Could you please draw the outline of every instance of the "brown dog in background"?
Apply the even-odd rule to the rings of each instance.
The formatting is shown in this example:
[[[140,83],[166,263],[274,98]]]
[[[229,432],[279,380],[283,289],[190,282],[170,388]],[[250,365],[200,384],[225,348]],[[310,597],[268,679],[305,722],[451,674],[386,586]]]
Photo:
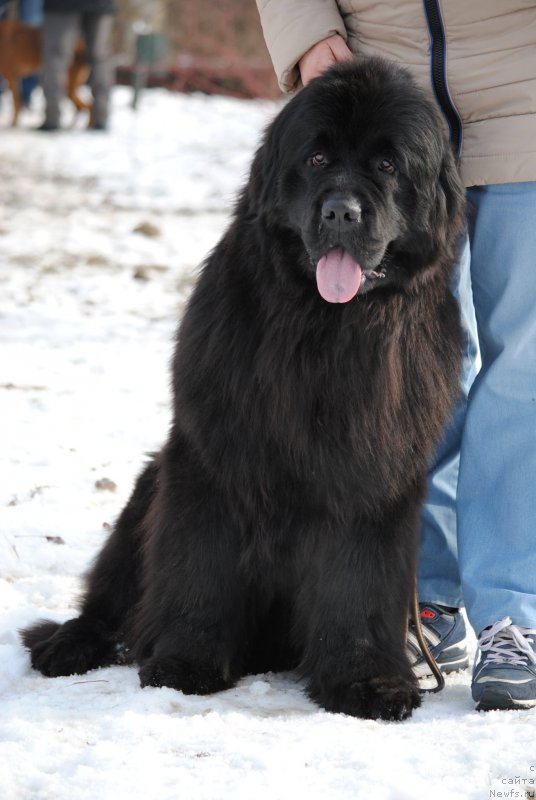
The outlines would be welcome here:
[[[33,26],[14,20],[0,21],[0,73],[5,79],[12,93],[13,101],[13,111],[12,126],[16,126],[21,106],[21,102],[19,90],[19,79],[40,72],[42,67],[42,28],[38,26]],[[92,104],[81,99],[77,92],[80,86],[84,84],[89,74],[89,67],[85,58],[85,47],[82,41],[78,41],[72,61],[68,71],[66,91],[67,95],[74,105],[77,111],[87,111],[91,112]]]

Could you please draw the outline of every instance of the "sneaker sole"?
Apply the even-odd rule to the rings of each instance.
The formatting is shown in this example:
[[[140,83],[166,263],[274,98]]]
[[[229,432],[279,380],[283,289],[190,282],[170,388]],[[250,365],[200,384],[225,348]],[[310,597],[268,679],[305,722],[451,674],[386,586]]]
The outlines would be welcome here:
[[[447,662],[437,662],[442,673],[447,674],[454,672],[462,671],[468,668],[469,664],[469,660],[467,656],[465,658]],[[412,667],[414,675],[417,679],[428,677],[432,677],[432,673],[427,662],[424,661]]]
[[[501,692],[487,691],[477,704],[476,711],[507,710],[522,710],[531,708],[536,706],[536,698],[527,700],[523,700],[512,698],[508,692]]]

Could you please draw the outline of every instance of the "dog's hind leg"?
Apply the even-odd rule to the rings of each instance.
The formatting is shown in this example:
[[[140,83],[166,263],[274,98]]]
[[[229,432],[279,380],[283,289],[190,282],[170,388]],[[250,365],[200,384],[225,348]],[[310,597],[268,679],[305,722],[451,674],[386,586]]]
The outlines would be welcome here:
[[[86,83],[89,73],[89,66],[86,59],[84,46],[79,42],[76,47],[73,59],[69,67],[67,75],[67,96],[71,101],[75,108],[74,124],[80,112],[85,111],[89,111],[88,120],[88,127],[91,123],[92,117],[93,103],[85,100],[80,97],[79,92],[80,87]]]
[[[81,605],[81,615],[63,624],[47,621],[38,622],[21,633],[23,643],[30,651],[32,666],[48,676],[79,674],[94,668],[116,662],[121,659],[120,649],[128,619],[140,595],[141,583],[143,532],[142,523],[155,491],[158,473],[158,466],[155,459],[145,469],[139,478],[129,501],[118,519],[114,529],[86,579],[86,589]]]
[[[11,91],[13,108],[12,123],[11,122],[12,127],[17,127],[18,119],[22,106],[19,89],[19,81],[16,75],[4,75]]]

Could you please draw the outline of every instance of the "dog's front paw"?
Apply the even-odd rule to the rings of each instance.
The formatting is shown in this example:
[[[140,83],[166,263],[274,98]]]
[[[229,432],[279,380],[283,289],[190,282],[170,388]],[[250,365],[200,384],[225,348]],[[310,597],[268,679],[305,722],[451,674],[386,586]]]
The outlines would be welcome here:
[[[365,680],[353,682],[346,686],[339,685],[317,691],[311,686],[309,690],[309,695],[328,711],[343,713],[357,717],[369,719],[379,719],[393,721],[401,721],[410,717],[414,709],[419,707],[421,703],[419,691],[414,683],[403,678],[379,676]]]
[[[144,662],[139,671],[140,682],[142,687],[149,686],[160,687],[165,686],[179,690],[186,694],[196,694],[203,695],[210,694],[230,688],[235,682],[223,676],[223,670],[210,665],[189,663],[175,656],[167,656],[165,657],[153,657]]]

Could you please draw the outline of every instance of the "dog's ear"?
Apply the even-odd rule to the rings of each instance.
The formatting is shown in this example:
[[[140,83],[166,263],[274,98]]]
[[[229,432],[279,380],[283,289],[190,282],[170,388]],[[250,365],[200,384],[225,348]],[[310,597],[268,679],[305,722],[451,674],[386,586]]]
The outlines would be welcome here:
[[[447,147],[444,153],[442,161],[438,184],[436,190],[436,202],[437,212],[444,221],[447,226],[463,226],[465,209],[465,190],[450,147]]]
[[[404,246],[412,255],[414,263],[433,264],[455,249],[465,225],[465,192],[450,146],[446,139],[441,144],[441,148],[435,151],[434,157],[423,164],[422,160],[413,165],[413,173],[416,177],[413,213],[409,229],[411,233]]]
[[[246,205],[245,210],[248,218],[275,214],[279,192],[280,158],[280,121],[278,116],[266,130],[261,144],[254,157],[250,172],[249,180],[244,188],[242,200]]]
[[[426,188],[420,194],[420,200],[428,207],[424,217],[428,220],[422,232],[426,232],[423,242],[428,240],[424,248],[428,253],[428,260],[435,261],[438,254],[456,245],[465,225],[465,192],[450,145],[445,141],[440,160],[439,175],[436,171],[435,177],[429,176],[426,182]]]

